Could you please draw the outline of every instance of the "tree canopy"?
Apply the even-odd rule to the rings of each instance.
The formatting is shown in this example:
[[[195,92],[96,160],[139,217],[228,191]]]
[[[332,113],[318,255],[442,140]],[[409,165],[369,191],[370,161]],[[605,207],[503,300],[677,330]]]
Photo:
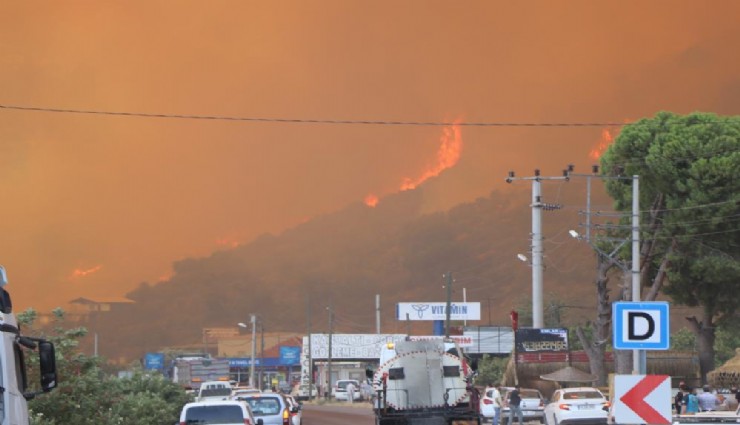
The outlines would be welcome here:
[[[179,385],[167,380],[159,373],[137,373],[129,378],[119,378],[104,372],[101,367],[102,359],[79,353],[78,340],[87,333],[85,328],[65,329],[64,324],[64,312],[58,308],[54,313],[56,321],[52,334],[45,337],[55,344],[56,350],[59,387],[49,393],[43,394],[29,402],[32,425],[79,424],[114,424],[133,423],[145,425],[169,425],[178,422],[180,409],[191,399]],[[32,309],[18,315],[19,323],[32,327],[37,315]],[[38,359],[31,356],[29,364],[29,375],[34,375],[29,382],[38,382]]]
[[[632,203],[632,176],[639,175],[641,239],[643,247],[641,253],[643,284],[651,287],[652,299],[660,289],[676,303],[702,307],[702,318],[689,318],[692,329],[697,333],[700,351],[713,350],[714,328],[728,321],[735,315],[740,304],[740,154],[740,116],[725,117],[707,113],[683,115],[662,112],[650,119],[644,119],[626,126],[614,143],[601,158],[602,174],[608,177],[626,177],[626,179],[609,179],[606,189],[620,211],[630,211]],[[712,352],[701,361],[703,376],[711,367]],[[629,224],[629,218],[625,218],[622,224]]]

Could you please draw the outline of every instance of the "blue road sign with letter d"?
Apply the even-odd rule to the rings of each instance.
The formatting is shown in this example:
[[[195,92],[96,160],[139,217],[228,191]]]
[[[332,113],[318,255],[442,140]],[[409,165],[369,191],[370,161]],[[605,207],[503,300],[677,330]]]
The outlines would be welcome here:
[[[613,306],[613,345],[615,349],[626,350],[669,350],[669,304],[665,302],[615,302]]]

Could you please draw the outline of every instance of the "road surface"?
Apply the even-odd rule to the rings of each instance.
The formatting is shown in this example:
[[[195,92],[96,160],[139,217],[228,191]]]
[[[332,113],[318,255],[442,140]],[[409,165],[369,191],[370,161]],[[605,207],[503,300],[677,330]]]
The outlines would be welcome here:
[[[305,403],[302,409],[302,425],[374,425],[374,415],[370,405],[366,403],[356,406],[346,406],[326,405],[322,406]]]

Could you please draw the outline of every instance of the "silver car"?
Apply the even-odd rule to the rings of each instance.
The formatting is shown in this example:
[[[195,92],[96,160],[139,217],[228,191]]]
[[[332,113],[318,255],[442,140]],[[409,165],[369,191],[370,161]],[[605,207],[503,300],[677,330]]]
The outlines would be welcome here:
[[[521,400],[520,407],[522,411],[524,421],[538,421],[544,424],[544,409],[545,405],[544,398],[538,389],[523,389],[520,389],[520,396]],[[501,412],[501,418],[500,423],[503,425],[508,425],[509,417],[510,413],[509,402],[510,395],[513,388],[502,388],[502,398],[504,402],[504,406]],[[518,424],[518,418],[515,413],[513,423]]]
[[[291,407],[284,396],[278,393],[263,393],[259,394],[251,394],[237,397],[240,400],[246,401],[258,423],[266,425],[283,425],[291,422]]]

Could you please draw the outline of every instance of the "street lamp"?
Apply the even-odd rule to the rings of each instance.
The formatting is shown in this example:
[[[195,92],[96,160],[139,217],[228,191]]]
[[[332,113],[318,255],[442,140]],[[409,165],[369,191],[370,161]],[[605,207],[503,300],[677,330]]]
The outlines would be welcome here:
[[[251,356],[250,364],[250,368],[249,383],[250,387],[255,387],[254,377],[255,373],[255,363],[256,341],[256,317],[253,313],[250,317],[252,326]],[[247,328],[247,324],[241,322],[237,325],[243,328]]]

